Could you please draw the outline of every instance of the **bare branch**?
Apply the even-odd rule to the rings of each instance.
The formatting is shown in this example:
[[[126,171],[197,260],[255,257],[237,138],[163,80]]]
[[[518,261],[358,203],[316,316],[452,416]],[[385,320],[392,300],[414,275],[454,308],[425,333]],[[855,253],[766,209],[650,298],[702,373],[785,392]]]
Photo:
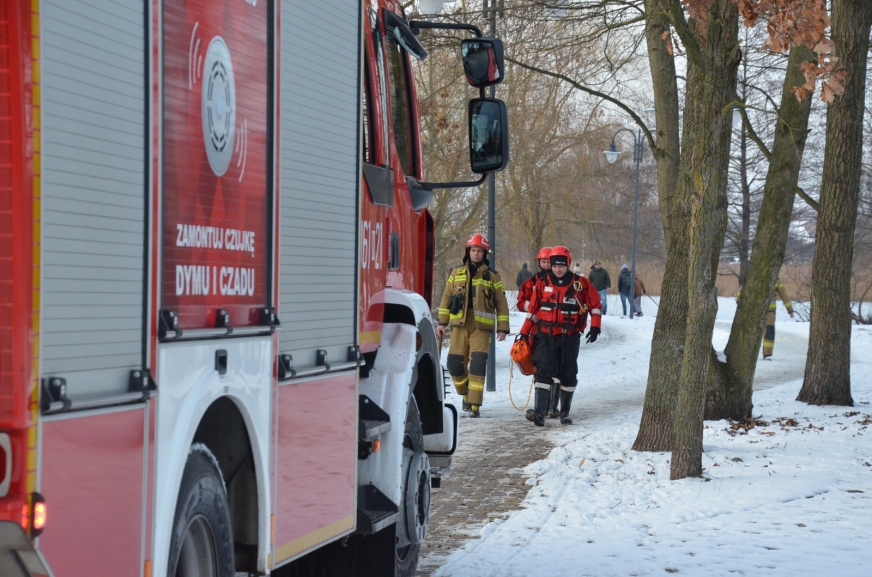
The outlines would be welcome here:
[[[801,187],[796,187],[796,194],[806,202],[815,212],[819,212],[819,203],[807,194]]]
[[[521,62],[506,55],[505,60],[513,63],[523,68],[545,75],[560,79],[568,83],[575,88],[579,90],[608,101],[619,107],[627,113],[640,128],[644,132],[652,151],[661,152],[647,126],[637,114],[629,107],[619,100],[609,95],[587,87],[564,75],[543,69]]]

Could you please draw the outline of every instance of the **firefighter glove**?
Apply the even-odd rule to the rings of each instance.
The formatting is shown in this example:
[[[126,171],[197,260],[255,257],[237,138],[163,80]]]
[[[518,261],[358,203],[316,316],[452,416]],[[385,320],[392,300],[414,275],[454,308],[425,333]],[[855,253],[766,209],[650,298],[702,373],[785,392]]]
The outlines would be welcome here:
[[[602,330],[598,327],[591,327],[587,335],[586,343],[592,343],[596,341]]]

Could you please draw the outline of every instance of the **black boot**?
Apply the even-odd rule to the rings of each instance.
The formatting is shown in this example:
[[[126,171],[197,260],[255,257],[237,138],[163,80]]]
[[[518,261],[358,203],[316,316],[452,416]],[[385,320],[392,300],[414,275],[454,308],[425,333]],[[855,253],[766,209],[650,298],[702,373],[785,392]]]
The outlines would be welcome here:
[[[559,410],[560,390],[559,385],[556,384],[551,386],[549,393],[550,395],[550,399],[548,417],[551,418],[557,418],[559,415]]]
[[[526,418],[531,421],[537,426],[544,426],[545,420],[545,415],[548,407],[550,392],[548,389],[540,388],[535,388],[535,402],[534,409],[528,409],[526,413]]]
[[[572,392],[565,391],[561,389],[560,394],[560,406],[561,404],[560,421],[562,425],[569,425],[574,422],[568,417],[571,406],[572,397],[574,393]]]

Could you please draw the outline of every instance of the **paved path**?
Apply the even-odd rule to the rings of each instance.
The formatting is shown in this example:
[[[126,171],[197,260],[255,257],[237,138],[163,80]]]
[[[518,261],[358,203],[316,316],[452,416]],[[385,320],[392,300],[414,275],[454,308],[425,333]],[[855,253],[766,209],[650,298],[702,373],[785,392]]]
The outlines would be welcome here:
[[[443,563],[446,556],[464,545],[469,539],[478,538],[480,529],[489,522],[517,509],[529,490],[523,470],[526,465],[546,457],[552,446],[546,429],[535,427],[518,412],[508,418],[503,414],[488,414],[486,404],[480,419],[470,419],[463,415],[460,424],[463,442],[458,448],[453,461],[451,476],[443,481],[442,488],[434,490],[431,506],[431,519],[427,537],[423,547],[417,575],[429,577]],[[558,426],[556,420],[549,420],[549,426]]]

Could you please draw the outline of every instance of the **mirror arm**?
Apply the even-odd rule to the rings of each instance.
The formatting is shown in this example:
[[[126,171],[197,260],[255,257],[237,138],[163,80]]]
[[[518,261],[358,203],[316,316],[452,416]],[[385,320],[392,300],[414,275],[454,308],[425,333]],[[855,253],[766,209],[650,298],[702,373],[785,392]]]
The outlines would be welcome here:
[[[424,29],[438,29],[461,30],[468,30],[474,32],[477,37],[481,38],[483,35],[481,31],[477,26],[469,24],[462,24],[444,23],[414,20],[409,22],[409,25],[413,31]]]
[[[447,182],[443,183],[433,182],[417,182],[418,186],[426,190],[433,190],[439,188],[466,188],[478,186],[482,184],[486,181],[488,175],[484,173],[478,181],[456,182]]]

